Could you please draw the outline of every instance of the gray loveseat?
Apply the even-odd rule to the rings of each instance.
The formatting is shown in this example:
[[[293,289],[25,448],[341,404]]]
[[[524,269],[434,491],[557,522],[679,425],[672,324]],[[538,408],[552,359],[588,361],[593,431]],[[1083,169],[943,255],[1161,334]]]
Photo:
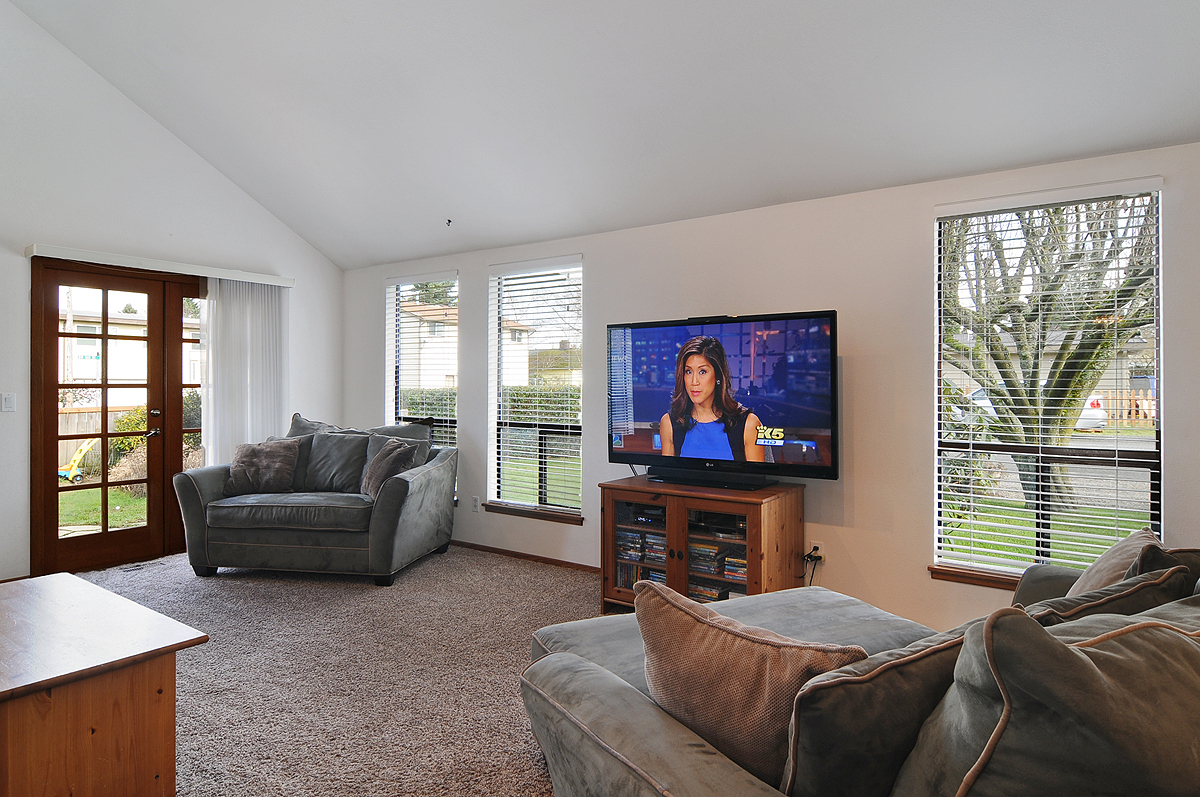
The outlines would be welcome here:
[[[1064,597],[1080,571],[1039,564],[1026,571],[1011,607],[942,633],[821,587],[804,587],[710,604],[724,616],[804,641],[862,645],[868,658],[809,679],[796,696],[787,733],[786,766],[775,783],[760,780],[658,706],[648,695],[643,644],[635,615],[614,615],[549,626],[534,633],[531,664],[521,676],[521,690],[534,733],[544,751],[557,797],[657,795],[728,797],[732,795],[872,795],[1200,794],[1200,595],[1193,595],[1200,555],[1193,551],[1191,567],[1142,555],[1120,582],[1073,597]],[[721,695],[696,695],[699,700],[721,700]]]
[[[391,586],[398,570],[431,552],[446,552],[452,535],[458,449],[430,447],[430,428],[420,424],[378,427],[366,430],[345,429],[295,416],[288,437],[301,439],[300,452],[289,489],[279,492],[226,495],[231,471],[228,464],[195,468],[175,475],[173,481],[183,517],[189,562],[198,576],[213,576],[220,566],[371,575],[380,586]],[[374,499],[362,490],[369,465],[388,440],[395,438],[418,443],[415,466],[383,481]]]

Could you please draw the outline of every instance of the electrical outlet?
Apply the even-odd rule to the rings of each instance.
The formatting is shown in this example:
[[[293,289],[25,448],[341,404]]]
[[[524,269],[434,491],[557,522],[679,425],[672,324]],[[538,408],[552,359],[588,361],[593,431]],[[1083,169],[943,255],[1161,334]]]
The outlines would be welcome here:
[[[812,556],[821,558],[817,561],[823,561],[827,554],[824,544],[822,542],[814,540],[810,540],[807,544]]]
[[[479,512],[481,503],[480,501],[480,497],[476,496],[472,496],[472,512]]]

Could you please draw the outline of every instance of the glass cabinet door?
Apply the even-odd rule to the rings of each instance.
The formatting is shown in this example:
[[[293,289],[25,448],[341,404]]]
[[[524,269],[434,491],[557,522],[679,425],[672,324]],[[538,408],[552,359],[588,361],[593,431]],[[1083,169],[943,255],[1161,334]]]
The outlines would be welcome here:
[[[695,601],[714,601],[746,595],[747,571],[747,516],[740,514],[732,514],[696,509],[687,509],[688,554],[687,559],[688,582],[687,595]]]
[[[667,559],[666,507],[660,505],[617,500],[614,504],[615,514],[615,570],[614,587],[631,590],[636,581],[645,580],[666,584]]]

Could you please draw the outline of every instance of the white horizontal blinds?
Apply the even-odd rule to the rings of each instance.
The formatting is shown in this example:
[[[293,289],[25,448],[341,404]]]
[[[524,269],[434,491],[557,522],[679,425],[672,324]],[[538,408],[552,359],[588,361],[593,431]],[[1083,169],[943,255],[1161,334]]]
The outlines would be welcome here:
[[[633,402],[632,395],[633,373],[632,331],[628,328],[609,328],[609,414],[610,422],[609,435],[633,435]]]
[[[434,445],[457,447],[458,331],[458,285],[456,277],[392,285],[387,287],[388,398],[389,416],[395,423],[408,423],[432,417]]]
[[[1144,526],[1159,530],[1161,481],[1159,415],[1159,200],[1156,192],[1075,203],[939,219],[939,294],[937,560],[942,563],[1017,571],[1036,561],[1084,567],[1117,540]]]
[[[493,500],[578,513],[581,507],[582,266],[570,265],[529,272],[493,276],[490,283],[491,358],[490,373],[493,408]]]

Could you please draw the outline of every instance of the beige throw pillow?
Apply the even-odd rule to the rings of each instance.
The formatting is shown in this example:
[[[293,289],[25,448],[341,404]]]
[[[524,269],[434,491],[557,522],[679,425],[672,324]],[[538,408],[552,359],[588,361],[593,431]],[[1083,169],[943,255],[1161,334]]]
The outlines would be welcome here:
[[[644,643],[646,676],[651,696],[661,707],[754,776],[774,786],[780,782],[788,752],[787,736],[794,698],[802,686],[813,676],[867,658],[863,647],[830,645],[799,641],[728,618],[657,583],[641,581],[634,584],[636,614]]]
[[[1127,570],[1137,561],[1142,550],[1148,545],[1161,546],[1160,541],[1149,528],[1143,528],[1116,543],[1093,562],[1067,592],[1067,597],[1071,597],[1117,583],[1124,579]]]

